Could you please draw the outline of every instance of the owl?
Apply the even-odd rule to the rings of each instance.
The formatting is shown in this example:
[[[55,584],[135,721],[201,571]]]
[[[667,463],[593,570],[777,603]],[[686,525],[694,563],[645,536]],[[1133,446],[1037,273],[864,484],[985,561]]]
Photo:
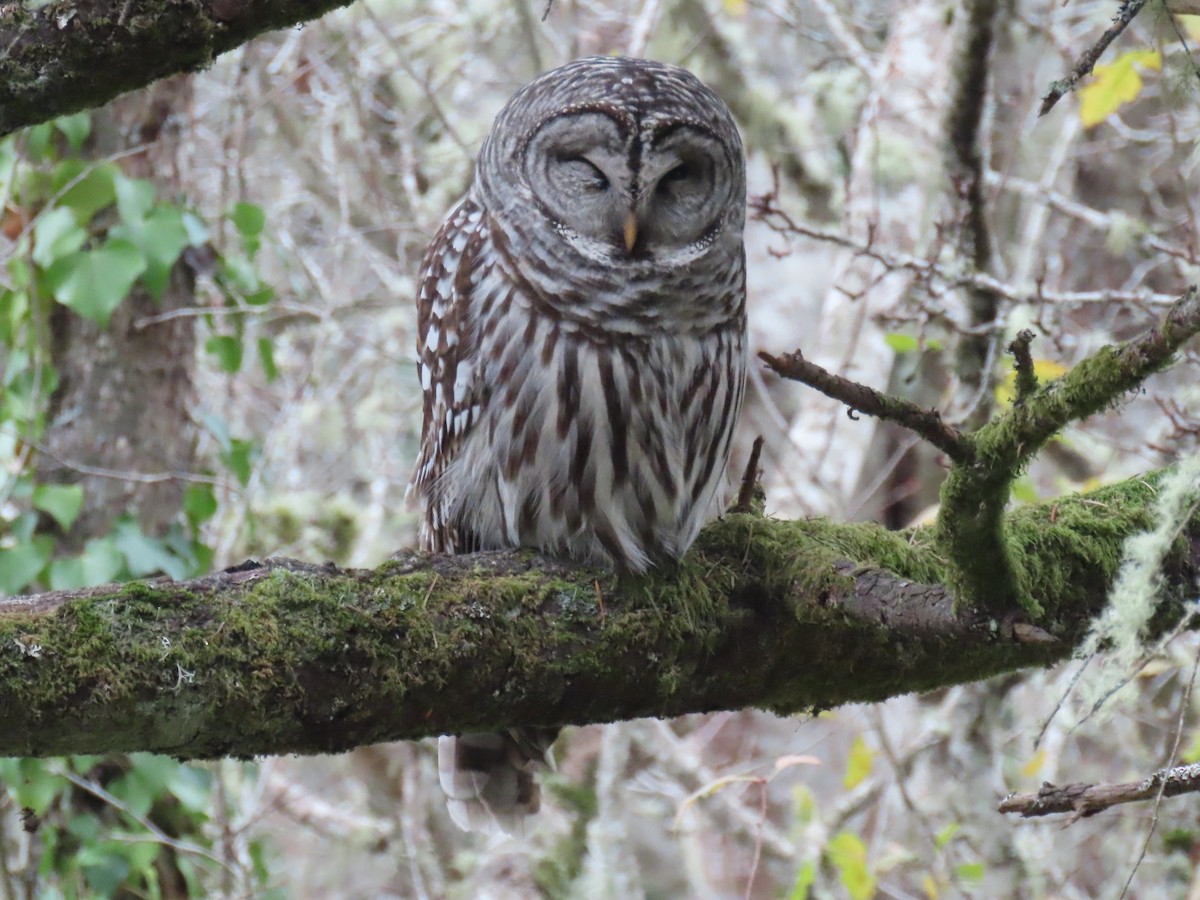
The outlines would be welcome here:
[[[424,398],[422,442],[410,489],[422,510],[421,545],[448,554],[519,546],[634,573],[682,556],[717,506],[746,381],[746,339],[744,250],[745,168],[740,138],[727,105],[683,68],[645,60],[616,57],[580,59],[542,75],[516,93],[499,113],[480,151],[472,186],[432,240],[422,263],[418,300],[418,370]],[[441,738],[438,769],[454,821],[466,829],[509,829],[540,802],[535,772],[556,732],[551,728]]]

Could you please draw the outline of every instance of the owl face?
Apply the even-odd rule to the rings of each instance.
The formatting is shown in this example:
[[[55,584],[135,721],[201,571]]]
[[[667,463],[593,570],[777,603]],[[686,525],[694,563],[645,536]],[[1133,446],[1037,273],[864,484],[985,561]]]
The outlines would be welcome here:
[[[745,202],[745,176],[740,140],[726,106],[687,70],[643,60],[597,58],[577,61],[540,77],[514,96],[501,113],[481,154],[479,174],[486,205],[505,218],[544,221],[543,235],[552,235],[591,261],[617,265],[647,263],[659,266],[687,265],[717,245],[740,244]]]
[[[612,257],[654,255],[707,245],[732,199],[732,187],[721,142],[704,127],[683,123],[656,122],[649,129],[602,109],[566,112],[545,122],[531,136],[522,161],[525,177],[540,208],[568,239],[575,239],[581,249]]]

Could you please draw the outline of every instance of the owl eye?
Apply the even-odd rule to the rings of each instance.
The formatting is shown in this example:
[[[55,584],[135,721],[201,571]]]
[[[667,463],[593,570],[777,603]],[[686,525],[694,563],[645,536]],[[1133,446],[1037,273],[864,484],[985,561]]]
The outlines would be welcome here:
[[[692,176],[692,168],[686,163],[681,163],[662,176],[659,181],[659,186],[674,184],[686,180]]]
[[[610,186],[610,182],[607,176],[594,164],[585,158],[581,157],[561,157],[560,162],[569,168],[573,175],[589,189],[599,193],[607,190]]]

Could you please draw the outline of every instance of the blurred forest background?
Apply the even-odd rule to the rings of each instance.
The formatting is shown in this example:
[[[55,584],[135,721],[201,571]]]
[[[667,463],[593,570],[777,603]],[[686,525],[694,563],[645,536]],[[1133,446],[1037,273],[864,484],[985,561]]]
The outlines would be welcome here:
[[[1038,373],[1050,378],[1104,343],[1141,333],[1200,272],[1197,207],[1200,77],[1188,46],[1200,39],[1200,21],[1149,8],[1109,50],[1085,87],[1039,120],[1039,99],[1111,22],[1113,2],[1034,0],[1000,5],[990,60],[959,56],[967,18],[954,3],[826,0],[556,0],[548,9],[542,0],[365,0],[303,27],[258,38],[195,76],[173,78],[100,109],[33,128],[0,142],[0,590],[10,594],[167,572],[178,578],[268,554],[371,567],[415,539],[414,517],[403,502],[421,423],[414,359],[414,280],[425,243],[468,184],[474,155],[503,101],[536,73],[585,54],[642,55],[691,67],[732,106],[750,156],[749,291],[753,349],[795,350],[858,381],[938,407],[951,421],[980,423],[1013,393],[1002,348],[1020,328],[1034,328]],[[1116,682],[1096,660],[1075,683],[1080,664],[787,720],[752,711],[572,729],[561,739],[542,814],[524,838],[489,843],[452,827],[435,784],[434,743],[367,747],[345,756],[183,764],[155,756],[0,761],[0,897],[593,898],[1060,897],[1133,896],[1200,898],[1200,814],[1190,798],[1118,808],[1078,822],[1005,820],[995,809],[1003,794],[1049,782],[1134,780],[1175,759],[1200,760],[1194,680],[1199,641],[1184,635],[1115,673],[1126,686],[1095,715],[1094,700]],[[944,463],[918,440],[754,367],[734,471],[761,434],[768,514],[910,524],[931,518]],[[1200,362],[1195,351],[1119,409],[1069,429],[1019,482],[1021,503],[1118,480],[1196,452],[1200,425]],[[979,112],[978,141],[959,126]]]

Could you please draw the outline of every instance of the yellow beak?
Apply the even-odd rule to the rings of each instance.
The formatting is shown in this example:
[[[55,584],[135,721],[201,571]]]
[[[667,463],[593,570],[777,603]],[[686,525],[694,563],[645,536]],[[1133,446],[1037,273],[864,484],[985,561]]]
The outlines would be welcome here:
[[[623,230],[624,242],[628,252],[632,252],[636,242],[638,226],[637,218],[635,213],[630,212],[624,223]]]

